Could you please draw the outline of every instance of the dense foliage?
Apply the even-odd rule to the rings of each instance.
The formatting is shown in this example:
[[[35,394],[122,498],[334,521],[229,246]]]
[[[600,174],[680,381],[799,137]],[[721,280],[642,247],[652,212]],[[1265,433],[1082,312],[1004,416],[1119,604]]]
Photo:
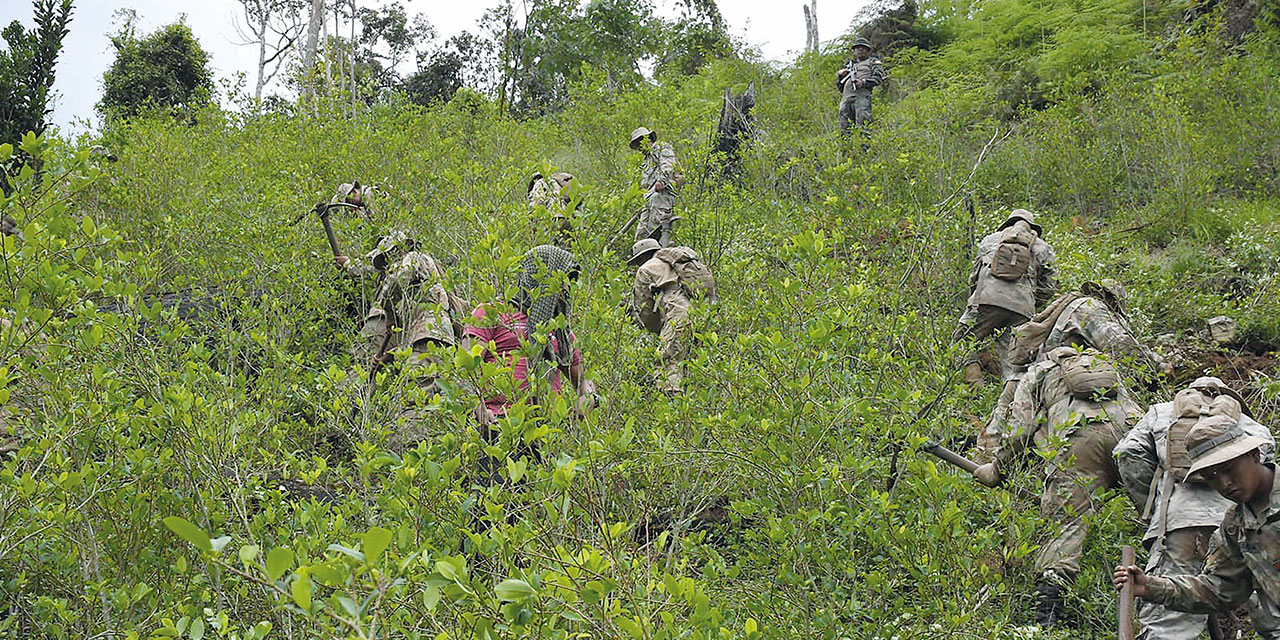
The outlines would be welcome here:
[[[50,97],[55,75],[55,64],[70,23],[72,8],[71,0],[38,0],[34,6],[35,29],[29,31],[16,21],[7,26],[0,35],[7,46],[0,54],[0,142],[16,145],[27,131],[43,135],[48,124],[46,119],[51,110]],[[0,172],[0,188],[8,192],[9,185],[5,175]]]
[[[971,393],[960,382],[949,337],[962,306],[973,241],[1015,205],[1037,210],[1058,253],[1064,286],[1109,275],[1132,285],[1135,327],[1179,362],[1175,379],[1139,392],[1144,400],[1166,397],[1173,383],[1207,371],[1240,386],[1264,424],[1280,421],[1280,387],[1271,353],[1279,342],[1280,112],[1278,34],[1262,28],[1235,45],[1212,13],[1175,35],[1136,27],[1127,1],[1058,2],[990,1],[921,11],[947,40],[930,51],[904,45],[889,62],[894,84],[878,97],[869,140],[838,141],[831,79],[847,53],[833,48],[781,69],[743,59],[715,59],[695,75],[616,90],[617,76],[590,68],[569,85],[560,111],[519,121],[501,116],[499,101],[467,88],[427,109],[399,101],[321,116],[237,114],[207,107],[190,121],[143,117],[114,123],[99,139],[120,156],[104,173],[70,143],[28,135],[21,146],[50,170],[22,172],[0,206],[25,232],[3,238],[1,305],[13,325],[0,335],[7,423],[23,444],[0,468],[0,638],[88,637],[109,630],[130,637],[240,638],[763,638],[1114,637],[1108,566],[1139,531],[1132,506],[1117,493],[1101,509],[1070,603],[1077,627],[1053,635],[1030,629],[1030,554],[1053,531],[1035,515],[1040,472],[1031,464],[1008,492],[985,490],[916,451],[928,438],[964,439],[994,403],[995,389]],[[521,252],[552,237],[548,221],[523,203],[530,173],[570,169],[584,188],[573,247],[584,267],[571,317],[602,405],[578,419],[562,399],[514,410],[496,447],[485,447],[474,427],[472,385],[503,374],[465,350],[440,354],[441,395],[425,399],[392,368],[373,381],[348,352],[367,299],[334,269],[317,222],[298,216],[350,178],[378,186],[372,219],[334,218],[348,250],[367,249],[387,227],[409,227],[449,268],[449,286],[474,302],[506,299]],[[623,309],[631,288],[628,221],[642,199],[625,135],[642,123],[676,146],[690,179],[681,196],[678,238],[700,251],[717,275],[721,302],[693,308],[698,334],[686,395],[667,400],[651,384],[657,339],[632,324]],[[721,177],[707,148],[726,84],[738,91],[754,81],[761,137],[744,151],[737,176]],[[1242,339],[1227,349],[1208,344],[1205,319],[1221,313],[1239,320]],[[430,437],[413,447],[397,442],[400,415],[417,404]],[[211,303],[195,318],[165,309],[160,294],[176,292]],[[505,456],[503,486],[476,484],[478,460]],[[1020,68],[1034,74],[1034,103],[1008,97]],[[1113,42],[1103,56],[1079,53],[1087,41]],[[539,462],[519,453],[533,442],[545,453]]]
[[[112,39],[117,57],[103,77],[103,96],[98,106],[102,113],[110,117],[129,117],[151,107],[168,108],[198,107],[208,101],[213,87],[213,76],[208,66],[209,57],[196,40],[189,26],[182,22],[170,24],[140,38],[137,34],[131,16]]]

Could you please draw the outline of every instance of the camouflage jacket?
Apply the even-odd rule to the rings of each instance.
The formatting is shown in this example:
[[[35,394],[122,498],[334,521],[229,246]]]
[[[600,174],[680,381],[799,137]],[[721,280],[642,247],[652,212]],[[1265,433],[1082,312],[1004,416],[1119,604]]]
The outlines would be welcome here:
[[[674,206],[677,193],[677,188],[674,182],[679,174],[679,164],[673,149],[669,144],[662,142],[656,142],[649,153],[645,154],[641,171],[640,187],[645,190],[645,200],[653,206],[664,208],[670,208]],[[660,193],[653,188],[658,181],[664,182],[667,187]]]
[[[1127,360],[1152,372],[1159,369],[1160,357],[1139,343],[1125,318],[1111,310],[1103,301],[1090,297],[1082,297],[1072,302],[1063,312],[1046,338],[1042,349],[1044,353],[1061,346],[1076,344],[1089,346],[1110,355],[1117,360]]]
[[[430,255],[424,252],[410,251],[388,267],[384,278],[378,289],[374,304],[365,315],[361,338],[387,344],[382,353],[405,347],[411,347],[420,340],[430,340],[446,345],[457,344],[457,329],[454,319],[463,317],[469,307],[466,301],[448,293],[441,281],[444,277],[444,272]],[[377,271],[367,260],[352,259],[347,264],[347,272],[354,276],[376,275]],[[386,331],[395,331],[388,339]]]
[[[687,307],[687,297],[680,286],[680,279],[674,268],[664,260],[654,257],[641,265],[636,274],[633,287],[633,306],[643,326],[648,330],[655,333],[660,332],[666,319],[663,316],[662,307],[659,303],[662,296],[671,295],[685,296]]]
[[[843,68],[850,71],[842,76],[838,75],[835,84],[837,90],[841,91],[842,101],[857,96],[869,96],[875,86],[879,85],[886,79],[887,75],[882,63],[878,58],[870,57],[861,61],[849,60]],[[861,81],[861,87],[856,86],[855,80]]]
[[[1145,512],[1148,501],[1152,504],[1151,519],[1144,535],[1144,541],[1152,540],[1160,536],[1161,523],[1165,522],[1166,532],[1189,527],[1216,527],[1233,503],[1222,496],[1206,484],[1182,482],[1180,477],[1173,480],[1167,520],[1164,519],[1164,480],[1168,449],[1168,432],[1175,420],[1173,402],[1154,404],[1136,425],[1120,441],[1114,451],[1118,464],[1123,485],[1140,512]],[[1270,460],[1274,451],[1274,440],[1268,428],[1242,414],[1240,425],[1247,433],[1264,437],[1272,444],[1263,450],[1264,458]]]
[[[541,206],[545,207],[557,218],[566,217],[566,203],[562,195],[562,185],[551,178],[539,178],[529,192],[529,207],[534,208]]]
[[[1055,353],[1030,366],[1019,382],[1007,414],[1007,421],[987,426],[988,434],[995,448],[990,456],[999,463],[1006,463],[1033,443],[1043,450],[1050,450],[1055,440],[1067,438],[1077,430],[1084,420],[1105,420],[1122,430],[1140,415],[1141,409],[1132,399],[1127,389],[1121,386],[1115,399],[1102,402],[1075,398],[1069,392]]]
[[[986,305],[1001,307],[1030,318],[1035,315],[1037,307],[1044,304],[1053,298],[1057,286],[1054,277],[1056,257],[1051,246],[1038,236],[1031,247],[1032,261],[1025,275],[1017,281],[1006,281],[991,275],[989,266],[1003,236],[1001,230],[984,237],[980,244],[970,278],[971,293],[967,303],[971,306]]]
[[[1159,577],[1149,576],[1144,599],[1172,609],[1197,613],[1209,613],[1230,608],[1245,603],[1255,590],[1273,602],[1280,600],[1280,482],[1275,482],[1269,495],[1251,504],[1234,504],[1227,512],[1218,531],[1214,533],[1204,568],[1200,574]]]

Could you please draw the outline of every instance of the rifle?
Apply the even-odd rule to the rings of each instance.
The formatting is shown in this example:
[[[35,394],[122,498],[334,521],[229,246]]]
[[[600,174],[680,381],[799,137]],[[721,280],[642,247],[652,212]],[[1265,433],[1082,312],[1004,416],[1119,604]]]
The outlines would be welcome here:
[[[1134,583],[1131,578],[1122,588],[1118,608],[1118,640],[1134,640],[1133,618],[1135,602],[1134,589]],[[1136,563],[1135,549],[1129,545],[1123,545],[1121,565],[1127,567]]]

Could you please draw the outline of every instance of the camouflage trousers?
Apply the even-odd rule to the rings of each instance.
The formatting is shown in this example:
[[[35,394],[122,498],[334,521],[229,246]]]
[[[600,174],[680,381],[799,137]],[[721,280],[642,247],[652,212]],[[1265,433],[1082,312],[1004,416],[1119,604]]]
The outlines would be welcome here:
[[[1045,521],[1059,526],[1056,537],[1041,547],[1035,560],[1036,572],[1041,575],[1051,572],[1062,580],[1068,580],[1078,574],[1089,520],[1096,511],[1097,493],[1117,485],[1119,474],[1112,452],[1117,443],[1119,435],[1111,425],[1103,423],[1089,423],[1080,427],[1067,438],[1067,446],[1057,454],[1050,466],[1040,507],[1041,514]]]
[[[1154,548],[1145,569],[1148,574],[1159,576],[1199,574],[1203,569],[1208,552],[1210,540],[1217,527],[1184,527],[1167,533],[1162,548]],[[1139,640],[1196,640],[1206,628],[1209,615],[1180,612],[1140,599],[1138,603],[1137,616],[1142,628],[1138,635]],[[1280,638],[1280,621],[1274,604],[1255,593],[1248,605],[1251,622],[1261,638],[1268,639]]]
[[[994,335],[994,342],[1002,373],[1002,380],[1008,380],[1014,372],[1010,363],[1008,355],[1012,340],[1012,328],[1028,321],[1027,317],[1002,307],[991,305],[969,305],[961,317],[952,337],[953,341],[971,339],[978,343]],[[968,357],[964,364],[977,362],[978,352],[974,351]]]
[[[664,321],[659,335],[660,343],[660,368],[656,375],[661,390],[668,393],[678,393],[682,391],[684,368],[684,361],[690,353],[692,340],[692,323],[688,314],[691,303],[687,295],[677,287],[661,292],[658,302],[661,308]]]
[[[867,95],[856,95],[852,97],[843,99],[838,110],[838,121],[841,134],[848,135],[851,125],[856,125],[863,130],[872,120],[872,113],[871,96]]]
[[[635,241],[650,237],[657,238],[662,246],[667,246],[669,242],[669,235],[671,226],[675,219],[672,207],[668,205],[665,198],[654,197],[646,201],[641,212],[635,235]]]

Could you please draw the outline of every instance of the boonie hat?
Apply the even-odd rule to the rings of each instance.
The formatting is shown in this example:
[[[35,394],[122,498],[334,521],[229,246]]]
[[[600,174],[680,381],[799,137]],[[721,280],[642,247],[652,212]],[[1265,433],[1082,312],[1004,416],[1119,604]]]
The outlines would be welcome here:
[[[630,146],[634,148],[640,139],[648,135],[651,141],[656,141],[657,134],[651,130],[643,126],[634,129],[630,137]]]
[[[870,50],[874,49],[871,44],[867,38],[863,37],[858,37],[854,42],[852,46],[855,48],[861,46],[865,47]]]
[[[997,229],[1001,230],[1011,226],[1020,220],[1024,221],[1039,235],[1043,235],[1043,230],[1041,226],[1035,222],[1034,214],[1025,209],[1016,209],[1011,212],[1009,216]]]
[[[653,238],[644,238],[635,242],[632,249],[633,253],[632,257],[628,260],[627,264],[634,266],[641,264],[648,253],[655,252],[661,248],[660,242]]]
[[[1206,469],[1259,449],[1267,443],[1266,439],[1260,436],[1251,435],[1244,431],[1237,420],[1225,415],[1214,415],[1202,419],[1187,433],[1186,445],[1191,464],[1187,474],[1188,478]]]

